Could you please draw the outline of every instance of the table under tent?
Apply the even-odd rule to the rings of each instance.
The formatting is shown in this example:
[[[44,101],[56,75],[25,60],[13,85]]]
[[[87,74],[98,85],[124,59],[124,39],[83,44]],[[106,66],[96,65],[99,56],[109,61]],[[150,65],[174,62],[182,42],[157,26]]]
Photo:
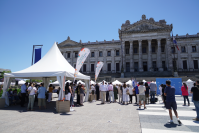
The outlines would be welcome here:
[[[60,51],[56,43],[54,43],[50,50],[49,50],[45,56],[36,63],[33,65],[23,70],[11,73],[5,73],[4,76],[4,80],[3,93],[2,98],[6,98],[5,99],[6,106],[9,106],[9,100],[6,92],[7,92],[8,89],[13,78],[33,79],[43,80],[44,84],[44,87],[48,87],[50,79],[51,80],[57,80],[61,89],[59,95],[58,100],[62,100],[64,98],[64,94],[63,89],[65,86],[65,80],[74,80],[74,74],[75,70],[68,62],[63,56]],[[81,73],[78,73],[76,80],[82,80],[86,83],[85,84],[87,91],[85,99],[85,101],[88,101],[89,91],[89,86],[90,76],[87,76]]]

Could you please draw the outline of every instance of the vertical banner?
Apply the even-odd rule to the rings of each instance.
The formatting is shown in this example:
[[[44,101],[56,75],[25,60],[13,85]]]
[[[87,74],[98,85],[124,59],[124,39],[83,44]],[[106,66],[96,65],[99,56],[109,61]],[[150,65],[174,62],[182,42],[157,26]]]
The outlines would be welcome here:
[[[98,62],[96,67],[95,76],[95,83],[96,81],[96,80],[104,64],[103,62]]]
[[[76,67],[74,75],[74,82],[79,71],[83,64],[90,52],[91,51],[87,48],[82,48],[78,55],[76,66]]]
[[[35,57],[34,64],[38,62],[41,58],[41,48],[37,49],[35,49]]]

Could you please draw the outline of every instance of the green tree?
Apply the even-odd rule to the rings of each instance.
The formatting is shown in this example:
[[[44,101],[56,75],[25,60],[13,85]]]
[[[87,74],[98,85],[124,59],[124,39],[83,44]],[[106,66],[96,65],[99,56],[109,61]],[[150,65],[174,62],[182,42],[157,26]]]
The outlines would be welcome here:
[[[2,71],[4,72],[0,73],[0,79],[4,79],[4,74],[7,73],[11,73],[11,71]]]

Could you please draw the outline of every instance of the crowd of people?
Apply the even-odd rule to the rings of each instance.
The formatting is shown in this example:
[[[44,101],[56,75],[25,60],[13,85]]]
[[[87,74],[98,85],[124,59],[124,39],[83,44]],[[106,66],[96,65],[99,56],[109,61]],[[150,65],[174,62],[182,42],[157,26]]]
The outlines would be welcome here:
[[[150,104],[150,103],[154,104],[159,100],[156,97],[157,87],[156,83],[153,81],[148,84],[143,82],[135,83],[134,87],[131,85],[126,83],[113,85],[112,82],[108,83],[103,81],[101,85],[95,84],[97,85],[91,84],[89,91],[90,95],[95,95],[95,100],[100,100],[101,104],[110,103],[115,103],[118,101],[119,104],[125,105],[132,104],[134,95],[135,97],[135,103],[141,109],[142,104],[146,110],[147,109],[146,104]],[[17,90],[12,91],[10,88],[7,93],[11,104],[16,104],[17,101],[21,100],[21,105],[23,108],[27,97],[28,97],[27,102],[28,100],[27,110],[33,110],[34,103],[37,101],[40,110],[42,106],[46,109],[46,102],[51,102],[52,94],[55,90],[55,88],[51,83],[47,90],[42,82],[38,87],[35,83],[30,83],[28,87],[28,82],[21,86],[21,90],[20,97],[17,93]],[[178,120],[179,124],[181,124],[179,117],[178,118],[177,106],[175,98],[175,87],[171,86],[171,81],[167,80],[165,84],[161,84],[159,87],[161,94],[162,99],[165,108],[169,110],[170,122],[173,122],[172,109]],[[65,100],[70,101],[70,106],[83,106],[83,100],[87,90],[85,87],[85,85],[80,83],[77,86],[75,83],[71,83],[67,82],[64,90],[65,96]],[[181,89],[184,102],[183,106],[186,106],[186,99],[188,104],[190,107],[190,102],[188,97],[190,92],[192,95],[192,101],[195,106],[197,116],[192,120],[199,121],[199,81],[197,81],[188,93],[188,88],[185,82],[181,88]],[[75,93],[76,95],[76,105],[74,101]],[[59,95],[60,88],[56,91]]]

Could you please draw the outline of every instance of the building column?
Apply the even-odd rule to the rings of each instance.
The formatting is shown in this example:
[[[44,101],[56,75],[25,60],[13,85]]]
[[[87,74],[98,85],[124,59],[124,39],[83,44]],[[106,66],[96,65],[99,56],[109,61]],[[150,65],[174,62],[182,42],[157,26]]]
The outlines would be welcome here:
[[[104,61],[103,69],[103,73],[107,73],[107,62],[106,64],[107,58],[107,51],[106,50],[101,52],[103,52],[103,63]]]
[[[122,56],[123,64],[124,72],[126,72],[126,68],[125,63],[126,65],[125,54],[125,42],[122,42],[122,46],[123,52],[122,50],[123,54]]]
[[[169,39],[165,39],[167,40],[167,45],[166,43],[167,47],[166,45],[167,50],[166,48],[167,52],[167,56],[168,60],[166,61],[169,61],[165,63],[168,63],[168,71],[172,71],[173,69],[173,65],[172,62],[173,64],[172,58],[171,47],[171,43],[170,39],[172,38],[167,38]]]
[[[130,72],[134,72],[134,68],[133,59],[133,41],[129,41],[130,43]]]
[[[190,72],[190,68],[194,68],[193,61],[191,56],[193,56],[191,54],[192,50],[192,46],[190,44],[186,44],[188,45],[184,45],[187,47],[188,59],[189,68],[188,69]],[[180,56],[180,55],[179,54],[179,56]]]
[[[89,73],[91,72],[90,66],[91,68],[90,63],[90,61],[91,53],[90,53],[87,58],[87,61],[86,72]]]
[[[151,40],[148,40],[148,71],[153,71],[152,66],[152,51],[151,44]]]
[[[112,73],[115,73],[115,69],[116,71],[115,66],[115,56],[114,58],[115,54],[115,50],[113,48],[111,51],[112,62],[111,65],[111,69]]]
[[[162,65],[162,61],[161,58],[162,60],[161,49],[161,39],[157,39],[158,44],[157,57],[157,67],[159,71],[163,71]]]
[[[143,71],[142,60],[142,40],[138,40],[139,44],[139,71],[142,72]]]
[[[72,66],[73,68],[73,52],[72,50],[70,54],[71,62],[70,63]]]

